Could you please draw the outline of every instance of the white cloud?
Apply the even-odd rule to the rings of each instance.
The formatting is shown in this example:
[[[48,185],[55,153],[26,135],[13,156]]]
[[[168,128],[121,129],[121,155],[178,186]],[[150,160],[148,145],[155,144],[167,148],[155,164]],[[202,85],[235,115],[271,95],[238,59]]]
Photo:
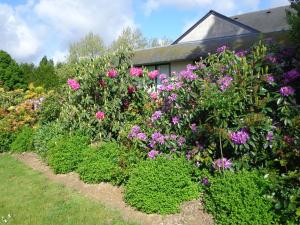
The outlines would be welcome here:
[[[193,9],[198,7],[200,12],[201,10],[202,12],[202,8],[205,7],[205,9],[209,8],[225,14],[233,14],[237,12],[242,8],[246,8],[251,10],[256,10],[261,0],[242,0],[244,1],[238,0],[147,0],[145,4],[144,5],[144,11],[146,15],[149,15],[160,7],[165,6],[174,6],[180,9]]]
[[[39,36],[36,31],[27,24],[23,19],[19,17],[17,10],[14,9],[8,5],[0,4],[0,28],[1,32],[0,39],[0,49],[7,51],[15,57],[18,61],[25,61],[35,56],[39,51],[42,43],[39,39]]]
[[[0,48],[8,52],[19,61],[35,61],[47,52],[49,57],[55,57],[61,60],[62,52],[66,51],[70,43],[78,40],[89,32],[99,34],[107,44],[111,43],[121,32],[126,26],[135,27],[132,0],[72,0],[28,0],[25,4],[14,7],[0,3],[0,28],[1,32],[0,39]]]

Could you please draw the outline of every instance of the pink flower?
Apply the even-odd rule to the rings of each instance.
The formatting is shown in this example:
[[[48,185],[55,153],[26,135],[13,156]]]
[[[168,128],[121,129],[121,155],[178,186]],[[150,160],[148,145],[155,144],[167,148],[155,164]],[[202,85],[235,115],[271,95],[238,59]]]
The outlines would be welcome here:
[[[216,169],[223,169],[221,168],[227,169],[231,168],[232,164],[233,163],[229,160],[231,159],[223,158],[222,159],[218,159],[213,162],[213,167]]]
[[[78,90],[80,88],[80,84],[74,79],[68,79],[67,84],[68,82],[68,84],[72,90]]]
[[[118,73],[117,70],[113,69],[112,69],[108,71],[107,74],[108,77],[113,78],[117,77]]]
[[[222,46],[217,48],[217,53],[221,53],[225,51],[228,47],[225,45]]]
[[[141,68],[134,67],[130,68],[130,74],[131,76],[140,77],[143,75],[143,69]]]
[[[105,113],[101,111],[98,111],[96,114],[96,118],[100,120],[103,120],[105,117]]]
[[[174,116],[176,117],[172,117],[172,122],[174,125],[179,123],[180,120],[178,116]]]
[[[153,80],[159,75],[159,71],[158,70],[154,70],[150,72],[148,72],[148,74],[149,78]]]
[[[150,96],[152,100],[156,100],[158,97],[158,96],[157,92],[154,92],[150,93]]]

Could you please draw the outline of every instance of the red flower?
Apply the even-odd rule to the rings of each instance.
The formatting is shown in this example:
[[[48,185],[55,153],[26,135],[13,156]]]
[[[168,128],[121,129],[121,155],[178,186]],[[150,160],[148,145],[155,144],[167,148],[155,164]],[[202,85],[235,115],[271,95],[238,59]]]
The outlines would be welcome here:
[[[113,78],[117,77],[118,73],[117,70],[113,69],[112,69],[108,71],[107,74],[108,77]]]

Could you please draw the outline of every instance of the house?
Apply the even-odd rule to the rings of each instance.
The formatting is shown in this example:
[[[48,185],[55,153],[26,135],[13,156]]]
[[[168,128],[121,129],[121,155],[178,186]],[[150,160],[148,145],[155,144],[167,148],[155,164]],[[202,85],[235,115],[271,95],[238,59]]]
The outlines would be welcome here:
[[[286,17],[286,11],[290,6],[280,7],[227,17],[215,11],[211,10],[202,18],[189,29],[179,37],[169,46],[152,48],[139,50],[136,50],[133,59],[134,66],[142,66],[146,67],[150,70],[158,69],[162,73],[169,75],[173,71],[180,71],[185,69],[186,65],[194,62],[205,56],[210,52],[215,52],[217,48],[223,45],[227,45],[232,50],[241,50],[249,48],[260,39],[271,38],[282,44],[287,44],[287,32],[289,28]]]

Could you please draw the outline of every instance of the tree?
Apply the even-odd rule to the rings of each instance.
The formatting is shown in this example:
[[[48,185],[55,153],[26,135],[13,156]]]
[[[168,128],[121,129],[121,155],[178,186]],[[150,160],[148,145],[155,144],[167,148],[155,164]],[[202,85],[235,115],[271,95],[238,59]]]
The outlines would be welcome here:
[[[138,29],[133,29],[129,27],[128,27],[124,29],[121,34],[111,45],[110,50],[114,51],[121,48],[141,49],[147,47],[147,39],[143,36],[142,32]]]
[[[287,13],[288,22],[291,27],[290,32],[291,37],[294,42],[298,45],[299,48],[300,44],[300,0],[290,0],[292,10],[288,10]]]
[[[164,38],[155,38],[149,39],[148,43],[148,47],[161,47],[169,45],[172,43],[172,40],[166,37],[162,37]]]
[[[101,55],[105,52],[106,49],[104,45],[103,41],[99,35],[94,34],[91,32],[77,42],[74,43],[69,46],[69,52],[68,61],[72,63],[78,62],[81,58],[91,57],[94,58]]]
[[[15,60],[13,60],[9,54],[7,52],[0,50],[0,85],[9,90],[20,88],[26,88],[26,83],[24,79],[24,76],[18,65]]]

